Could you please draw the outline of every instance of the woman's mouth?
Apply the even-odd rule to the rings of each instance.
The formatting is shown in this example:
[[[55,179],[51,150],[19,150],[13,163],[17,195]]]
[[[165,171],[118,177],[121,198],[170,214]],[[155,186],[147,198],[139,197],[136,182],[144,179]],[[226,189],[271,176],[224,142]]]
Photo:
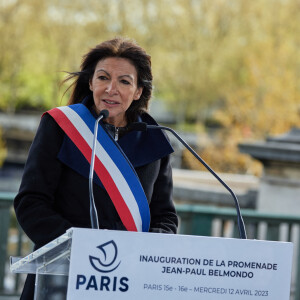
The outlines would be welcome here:
[[[118,102],[110,100],[104,99],[103,101],[108,104],[111,105],[120,104]]]

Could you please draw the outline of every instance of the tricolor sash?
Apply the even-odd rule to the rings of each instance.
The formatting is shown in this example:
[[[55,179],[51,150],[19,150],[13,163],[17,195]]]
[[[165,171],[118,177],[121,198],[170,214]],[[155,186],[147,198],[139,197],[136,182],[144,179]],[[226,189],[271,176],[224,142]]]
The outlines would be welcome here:
[[[110,136],[103,127],[100,120],[100,125],[98,128],[98,132],[95,159],[95,172],[105,188],[111,199],[118,213],[123,224],[128,231],[139,231],[148,232],[150,224],[150,214],[148,202],[141,184],[134,168],[118,144]],[[80,151],[89,163],[91,163],[91,159],[93,139],[93,134],[95,119],[87,107],[82,104],[74,104],[74,105],[59,107],[53,109],[48,112]]]

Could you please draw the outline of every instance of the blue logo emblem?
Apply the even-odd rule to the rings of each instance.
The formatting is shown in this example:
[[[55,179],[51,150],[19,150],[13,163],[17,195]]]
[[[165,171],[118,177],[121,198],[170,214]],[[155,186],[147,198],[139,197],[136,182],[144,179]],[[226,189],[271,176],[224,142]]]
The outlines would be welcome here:
[[[116,243],[112,240],[110,241],[105,243],[98,246],[96,248],[100,250],[99,255],[99,257],[89,256],[89,259],[91,264],[93,268],[99,272],[106,273],[112,272],[113,271],[120,265],[121,261],[119,263],[115,263],[117,258],[118,253],[118,249]]]

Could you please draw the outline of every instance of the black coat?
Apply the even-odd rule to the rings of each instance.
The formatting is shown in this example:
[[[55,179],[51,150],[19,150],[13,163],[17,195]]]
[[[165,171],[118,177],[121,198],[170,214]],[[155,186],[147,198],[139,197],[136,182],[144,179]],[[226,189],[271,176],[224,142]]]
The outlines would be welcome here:
[[[30,149],[19,192],[16,197],[14,203],[17,218],[21,226],[30,239],[35,243],[35,250],[66,232],[71,227],[90,228],[88,174],[84,176],[68,166],[68,162],[64,162],[60,155],[62,150],[69,142],[67,137],[50,115],[47,114],[43,116],[35,138]],[[169,150],[160,150],[159,145],[167,144],[162,139],[161,132],[158,138],[146,132],[141,134],[129,133],[122,137],[119,143],[133,164],[143,187],[149,204],[151,217],[150,231],[155,232],[176,233],[178,222],[172,198],[172,179]],[[94,184],[94,193],[100,228],[106,229],[125,230],[123,225],[112,202],[107,193],[101,186]],[[21,299],[33,299],[34,275],[29,274]],[[153,123],[152,118],[145,114],[143,121]],[[135,145],[131,141],[136,139],[135,135],[140,137]],[[149,143],[153,143],[153,148],[149,150]]]

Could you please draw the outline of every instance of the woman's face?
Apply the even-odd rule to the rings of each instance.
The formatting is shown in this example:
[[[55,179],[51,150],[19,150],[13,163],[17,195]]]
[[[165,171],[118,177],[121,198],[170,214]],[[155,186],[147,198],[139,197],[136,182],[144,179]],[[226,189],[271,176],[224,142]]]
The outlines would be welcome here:
[[[122,58],[110,57],[99,61],[96,66],[93,77],[90,81],[90,89],[93,93],[94,104],[96,112],[99,114],[101,110],[106,109],[109,111],[109,116],[106,120],[108,123],[118,127],[126,126],[127,124],[125,113],[133,101],[138,101],[142,93],[142,88],[137,86],[137,72],[135,67],[129,60]]]

